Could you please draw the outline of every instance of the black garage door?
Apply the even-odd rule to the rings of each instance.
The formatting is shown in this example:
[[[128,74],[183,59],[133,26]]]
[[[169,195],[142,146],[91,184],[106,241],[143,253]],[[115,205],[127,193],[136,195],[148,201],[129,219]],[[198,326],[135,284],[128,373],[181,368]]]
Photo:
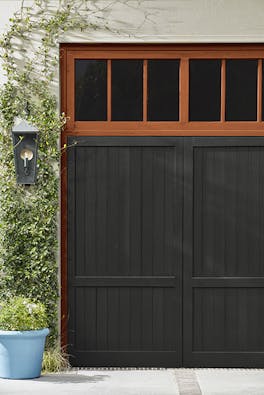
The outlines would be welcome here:
[[[264,152],[264,138],[121,137],[79,137],[69,138],[68,161],[68,295],[69,307],[68,338],[71,363],[76,366],[154,366],[167,367],[190,366],[264,366]]]

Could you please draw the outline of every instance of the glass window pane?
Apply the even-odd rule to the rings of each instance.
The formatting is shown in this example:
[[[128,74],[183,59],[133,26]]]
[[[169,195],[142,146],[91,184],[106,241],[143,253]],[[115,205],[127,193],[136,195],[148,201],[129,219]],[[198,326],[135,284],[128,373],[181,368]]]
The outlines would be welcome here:
[[[79,60],[75,60],[75,120],[80,121],[103,121],[107,120],[107,65],[105,60],[87,60],[81,59]]]
[[[189,67],[190,76],[189,77],[189,121],[220,121],[221,97],[221,60],[203,60],[199,59],[197,60],[190,60]]]
[[[141,121],[143,118],[143,60],[112,60],[112,121]]]
[[[226,60],[226,121],[256,121],[257,117],[257,60],[242,60]]]
[[[153,121],[179,121],[179,60],[148,60],[148,120]]]

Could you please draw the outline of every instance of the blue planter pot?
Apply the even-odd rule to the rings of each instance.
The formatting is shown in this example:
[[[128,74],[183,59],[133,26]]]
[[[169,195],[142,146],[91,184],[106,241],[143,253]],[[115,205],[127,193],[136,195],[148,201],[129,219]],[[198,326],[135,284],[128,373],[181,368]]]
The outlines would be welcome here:
[[[17,379],[27,379],[39,377],[41,373],[42,362],[45,342],[46,337],[49,333],[49,329],[45,328],[46,329],[27,331],[4,331],[0,330],[0,378]]]

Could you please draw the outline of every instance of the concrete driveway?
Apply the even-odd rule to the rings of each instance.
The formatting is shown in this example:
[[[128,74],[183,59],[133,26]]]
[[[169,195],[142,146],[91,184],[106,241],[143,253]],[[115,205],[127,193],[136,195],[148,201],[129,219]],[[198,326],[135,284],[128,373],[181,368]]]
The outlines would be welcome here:
[[[30,395],[81,395],[85,394],[92,395],[208,395],[218,395],[222,394],[235,395],[264,395],[264,370],[222,369],[172,369],[156,370],[78,370],[60,374],[49,374],[33,380],[8,380],[0,379],[0,394],[7,395],[11,394]]]

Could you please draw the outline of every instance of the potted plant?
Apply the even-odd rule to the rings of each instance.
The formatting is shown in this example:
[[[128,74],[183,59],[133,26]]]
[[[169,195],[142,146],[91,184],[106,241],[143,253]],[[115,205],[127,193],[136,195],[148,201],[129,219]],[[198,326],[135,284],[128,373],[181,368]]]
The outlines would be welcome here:
[[[47,317],[45,308],[43,304],[34,302],[27,298],[16,296],[8,299],[7,301],[0,303],[0,378],[19,379],[35,378],[40,376],[46,336],[48,335],[49,331],[47,327]]]

